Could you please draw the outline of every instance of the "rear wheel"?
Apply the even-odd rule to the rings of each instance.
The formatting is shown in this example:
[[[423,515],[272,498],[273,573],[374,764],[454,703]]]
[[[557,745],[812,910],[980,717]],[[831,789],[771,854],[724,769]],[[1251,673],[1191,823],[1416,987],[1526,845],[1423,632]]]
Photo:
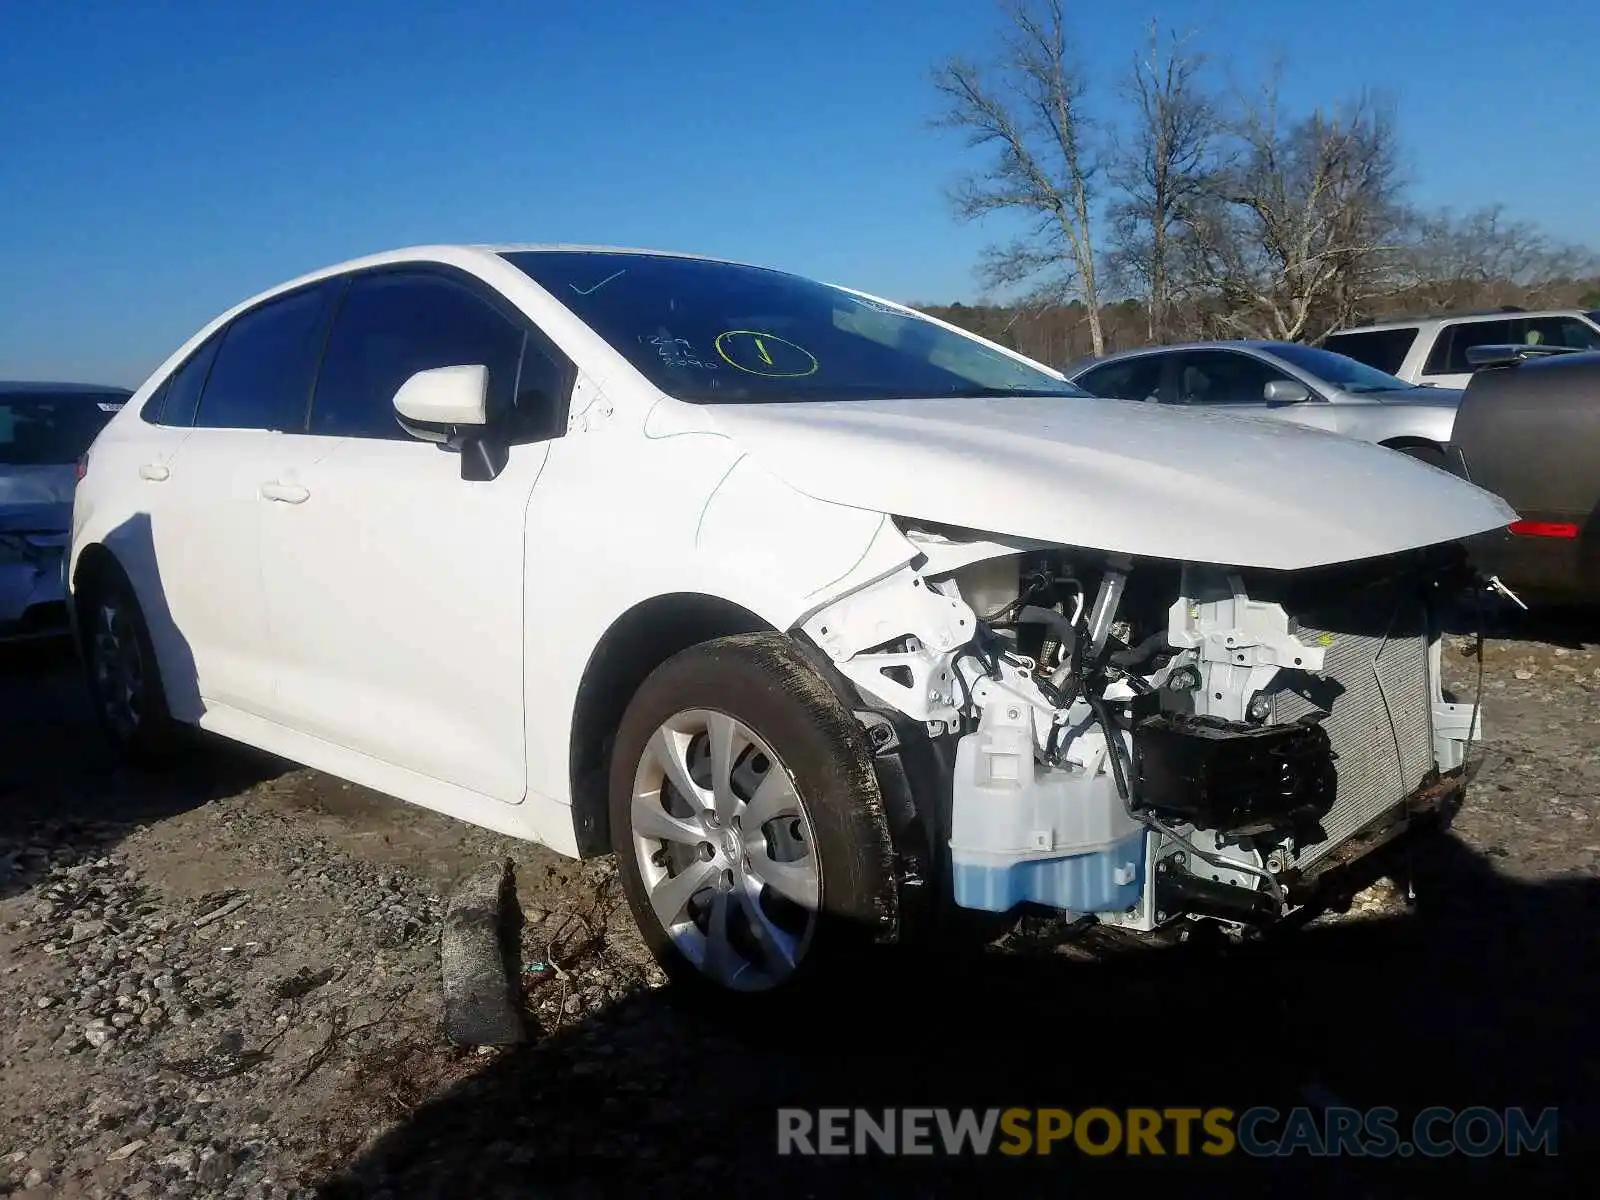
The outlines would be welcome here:
[[[610,790],[610,823],[624,889],[647,944],[673,983],[698,999],[755,1007],[801,994],[836,967],[895,931],[895,894],[886,824],[864,734],[853,716],[787,637],[779,635],[748,635],[717,640],[684,651],[657,669],[637,692],[623,720],[614,751]]]
[[[105,569],[88,585],[82,598],[81,616],[83,647],[89,690],[98,722],[120,756],[137,765],[151,767],[166,764],[175,751],[181,728],[170,715],[150,634],[130,584],[115,573]]]

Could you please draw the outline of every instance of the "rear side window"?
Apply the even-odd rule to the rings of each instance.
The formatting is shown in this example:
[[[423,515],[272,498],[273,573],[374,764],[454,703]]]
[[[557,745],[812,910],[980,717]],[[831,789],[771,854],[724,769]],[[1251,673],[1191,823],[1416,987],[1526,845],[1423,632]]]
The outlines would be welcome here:
[[[277,298],[234,319],[225,333],[201,396],[196,426],[210,428],[301,430],[325,328],[330,288],[325,285]]]
[[[1506,320],[1464,322],[1442,326],[1425,368],[1425,374],[1471,374],[1474,369],[1466,358],[1466,351],[1475,345],[1503,345],[1519,340],[1512,335],[1512,323]]]
[[[528,434],[550,437],[556,396],[566,374],[553,358],[534,349],[527,355],[526,385],[518,385],[525,363],[525,330],[472,290],[438,274],[403,272],[354,278],[336,317],[316,385],[308,430],[316,435],[404,440],[409,438],[392,405],[401,384],[418,371],[439,367],[484,363],[489,369],[488,413],[492,421],[525,410],[519,399],[527,399]],[[513,440],[536,440],[526,435]]]
[[[1323,348],[1356,360],[1387,374],[1398,375],[1418,333],[1417,327],[1402,328],[1333,334],[1324,340]]]
[[[194,420],[202,390],[221,341],[221,334],[216,334],[206,341],[183,363],[173,372],[145,405],[141,416],[152,423],[169,426],[191,426]]]
[[[1121,362],[1114,362],[1089,371],[1075,381],[1095,396],[1142,401],[1160,399],[1160,387],[1163,358],[1157,355],[1149,355]]]

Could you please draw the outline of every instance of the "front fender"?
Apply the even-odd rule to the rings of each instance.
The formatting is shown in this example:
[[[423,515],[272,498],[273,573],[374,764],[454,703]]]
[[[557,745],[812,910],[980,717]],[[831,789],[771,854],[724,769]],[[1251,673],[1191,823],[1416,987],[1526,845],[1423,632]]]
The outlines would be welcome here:
[[[714,479],[702,502],[685,504],[681,487],[652,510],[629,513],[626,529],[612,528],[587,543],[542,518],[530,521],[526,649],[527,706],[526,737],[530,793],[571,804],[570,738],[585,673],[608,631],[644,604],[674,595],[712,597],[753,614],[774,630],[791,630],[840,597],[895,573],[920,554],[886,514],[810,498],[760,469],[722,439],[684,438],[650,471]],[[642,493],[658,480],[637,484]]]
[[[1398,406],[1378,412],[1366,419],[1364,432],[1367,440],[1381,443],[1405,440],[1425,440],[1444,447],[1451,440],[1456,413],[1454,409],[1447,410],[1426,408],[1410,410]]]

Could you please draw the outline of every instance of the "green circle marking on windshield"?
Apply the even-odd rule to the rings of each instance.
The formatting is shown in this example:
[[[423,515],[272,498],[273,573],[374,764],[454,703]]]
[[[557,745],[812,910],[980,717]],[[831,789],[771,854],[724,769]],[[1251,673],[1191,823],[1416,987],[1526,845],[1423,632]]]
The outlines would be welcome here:
[[[714,346],[720,356],[733,367],[755,375],[777,378],[801,377],[815,373],[819,365],[815,357],[797,344],[764,332],[745,330],[731,330],[721,334],[715,339]]]

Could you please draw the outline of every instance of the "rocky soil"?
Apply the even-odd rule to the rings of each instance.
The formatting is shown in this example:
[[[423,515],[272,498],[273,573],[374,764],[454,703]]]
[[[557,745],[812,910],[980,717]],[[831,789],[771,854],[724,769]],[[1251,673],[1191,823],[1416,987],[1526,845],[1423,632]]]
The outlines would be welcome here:
[[[70,664],[50,652],[8,656],[0,680],[0,1195],[82,1197],[543,1196],[722,1192],[735,1178],[784,1195],[864,1189],[937,1194],[964,1181],[960,1164],[828,1164],[773,1156],[777,1105],[1275,1104],[1559,1106],[1563,1141],[1558,1163],[1517,1163],[1527,1185],[1573,1186],[1595,1118],[1596,917],[1600,917],[1600,623],[1544,621],[1502,631],[1484,649],[1488,731],[1473,797],[1451,836],[1414,865],[1416,905],[1380,886],[1351,910],[1266,951],[1168,951],[1105,964],[1081,952],[1010,954],[974,965],[955,959],[890,964],[810,1020],[755,1030],[726,1028],[673,1007],[626,914],[609,861],[581,865],[227,746],[206,746],[176,774],[156,781],[115,770],[92,735]],[[536,1032],[528,1045],[489,1050],[451,1046],[441,1027],[438,936],[444,897],[463,875],[504,858],[513,861],[524,910],[522,981]],[[1365,1195],[1435,1195],[1422,1163],[1365,1164]],[[1362,1163],[1278,1164],[1308,1170],[1299,1189],[1345,1195]],[[1140,1166],[1076,1156],[1033,1166],[1058,1187],[1067,1171]],[[1458,690],[1470,695],[1477,667],[1466,638],[1448,652]]]

